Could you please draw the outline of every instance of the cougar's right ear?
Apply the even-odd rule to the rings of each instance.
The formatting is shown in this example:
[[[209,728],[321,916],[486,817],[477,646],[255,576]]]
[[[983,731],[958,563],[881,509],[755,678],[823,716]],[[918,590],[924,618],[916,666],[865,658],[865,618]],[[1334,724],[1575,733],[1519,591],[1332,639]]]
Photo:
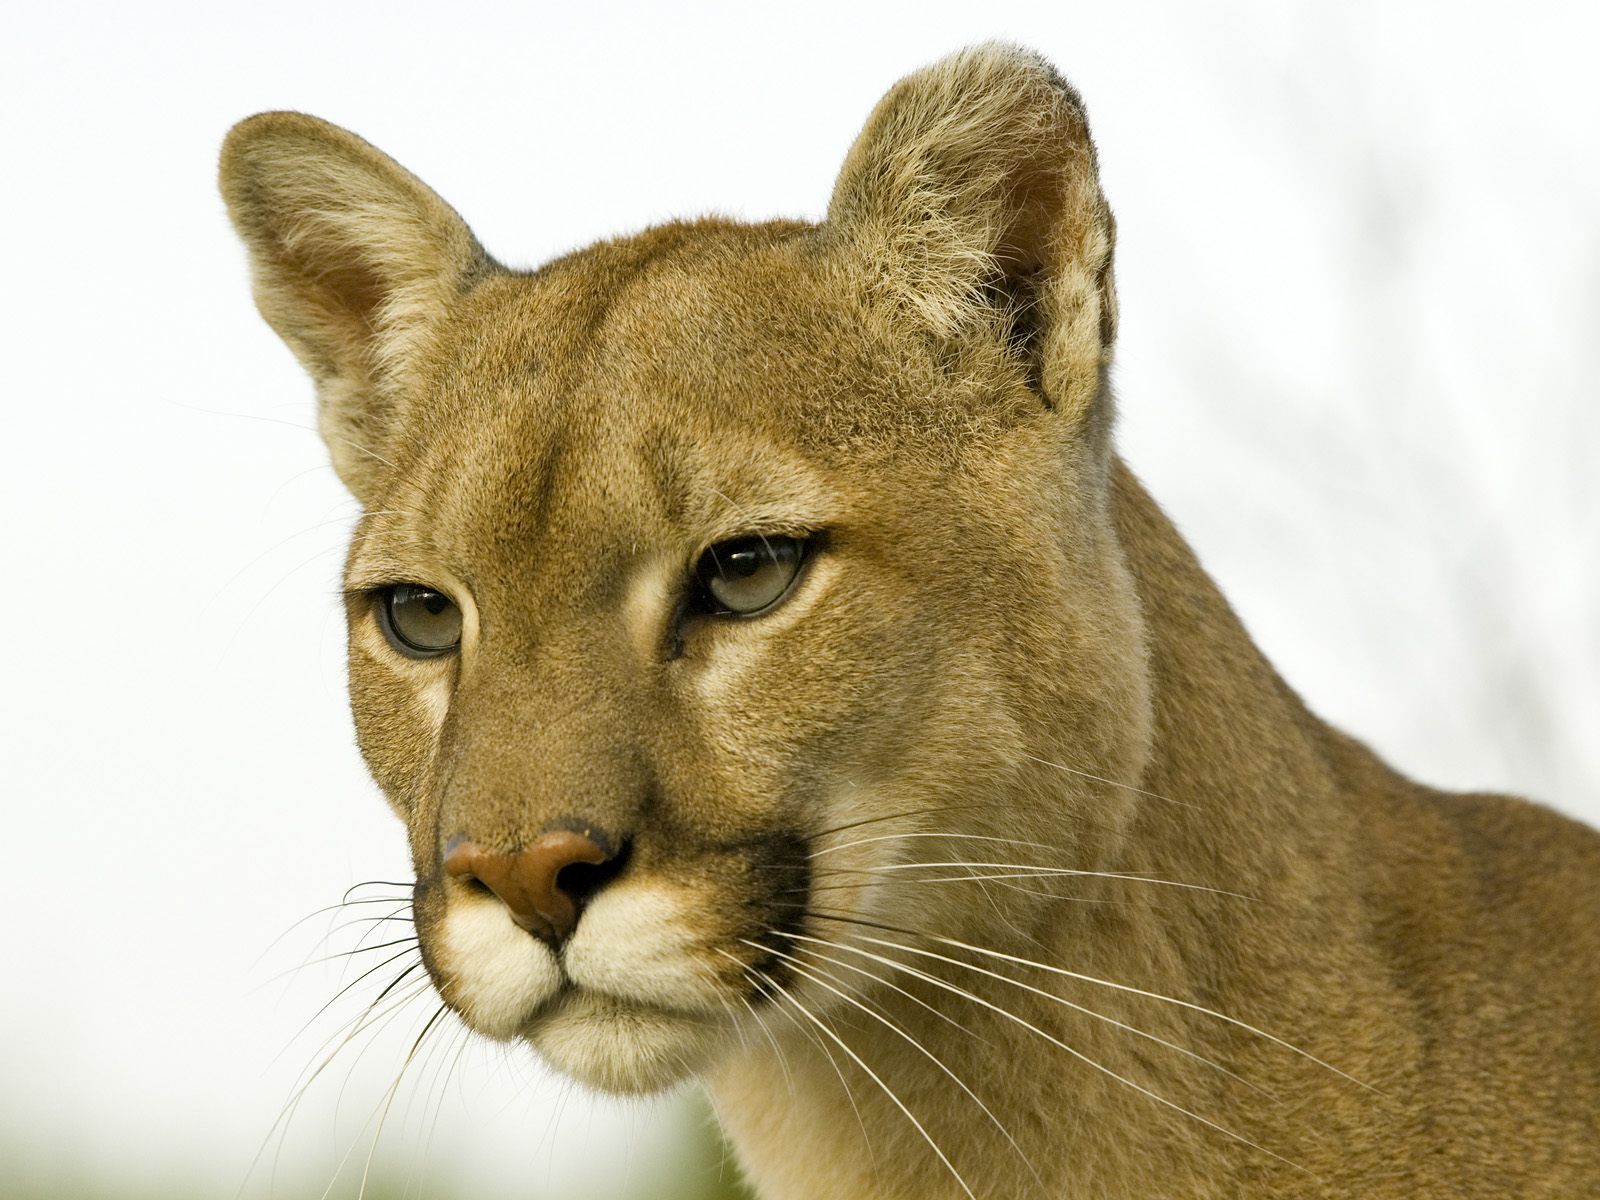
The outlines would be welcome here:
[[[250,253],[257,307],[312,375],[318,390],[319,425],[338,473],[357,498],[369,502],[384,471],[391,412],[440,320],[474,281],[497,269],[460,217],[423,183],[368,143],[330,123],[296,112],[268,112],[248,118],[230,130],[222,149],[218,181],[232,221]]]

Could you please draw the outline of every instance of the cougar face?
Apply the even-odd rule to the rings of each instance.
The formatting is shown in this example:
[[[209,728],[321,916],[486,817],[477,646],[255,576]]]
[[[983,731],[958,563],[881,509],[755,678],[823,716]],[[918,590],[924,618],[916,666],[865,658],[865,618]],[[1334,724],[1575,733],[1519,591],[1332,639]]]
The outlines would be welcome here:
[[[576,255],[529,276],[494,274],[464,294],[391,417],[401,436],[384,439],[346,568],[353,706],[362,750],[410,832],[423,956],[444,998],[480,1033],[531,1040],[555,1065],[600,1087],[630,1091],[660,1087],[704,1065],[778,989],[800,986],[783,957],[792,936],[840,918],[928,921],[925,895],[897,906],[873,884],[908,853],[940,850],[898,837],[934,813],[933,827],[1016,840],[1039,832],[1030,816],[983,802],[1059,737],[1028,717],[1040,658],[1063,655],[1048,634],[1064,592],[1104,593],[1094,540],[1063,526],[1062,507],[1089,510],[1058,477],[1073,448],[1012,362],[968,356],[993,375],[981,405],[957,390],[972,384],[846,294],[826,241],[805,227],[705,224],[669,228]],[[1100,771],[1127,769],[1101,751],[1124,752],[1103,700],[1083,716]],[[1089,666],[1107,605],[1089,601],[1080,615]],[[972,932],[958,909],[940,917],[951,936]]]

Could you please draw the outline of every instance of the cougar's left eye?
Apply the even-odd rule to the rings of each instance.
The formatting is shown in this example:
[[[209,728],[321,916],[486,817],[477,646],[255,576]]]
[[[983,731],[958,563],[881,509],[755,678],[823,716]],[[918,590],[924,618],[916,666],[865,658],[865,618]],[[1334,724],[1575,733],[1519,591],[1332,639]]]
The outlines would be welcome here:
[[[435,657],[449,653],[459,646],[462,626],[462,614],[458,606],[444,593],[421,585],[401,584],[380,589],[377,598],[381,626],[395,648],[411,657]]]
[[[798,574],[805,556],[806,543],[803,539],[778,535],[737,538],[711,546],[702,555],[695,568],[699,589],[696,605],[704,612],[723,615],[754,615],[772,607],[786,595]]]

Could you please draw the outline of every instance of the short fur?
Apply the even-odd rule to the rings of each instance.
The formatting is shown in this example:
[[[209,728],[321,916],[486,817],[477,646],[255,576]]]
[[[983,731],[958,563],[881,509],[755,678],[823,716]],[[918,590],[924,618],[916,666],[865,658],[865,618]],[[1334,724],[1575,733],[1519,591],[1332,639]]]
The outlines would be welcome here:
[[[646,1092],[699,1076],[761,1197],[1483,1197],[1600,1195],[1600,837],[1514,797],[1444,794],[1406,780],[1312,715],[1264,659],[1177,533],[1114,453],[1106,372],[1114,337],[1113,236],[1082,105],[1047,63],[1015,47],[963,51],[895,85],[849,152],[825,223],[691,221],[596,245],[526,274],[499,268],[434,193],[366,143],[311,116],[270,112],[240,123],[222,151],[221,188],[253,261],[260,309],[314,375],[333,462],[365,508],[348,558],[351,696],[362,753],[410,831],[422,949],[441,993],[480,1032],[529,1041],[560,1069],[603,1089]],[[624,871],[593,899],[558,956],[440,868],[452,835],[509,850],[576,818],[631,846]],[[787,602],[751,621],[686,614],[686,580],[706,546],[750,533],[811,536],[812,555]],[[399,656],[380,632],[370,592],[403,581],[445,590],[466,614],[460,654],[424,661]]]

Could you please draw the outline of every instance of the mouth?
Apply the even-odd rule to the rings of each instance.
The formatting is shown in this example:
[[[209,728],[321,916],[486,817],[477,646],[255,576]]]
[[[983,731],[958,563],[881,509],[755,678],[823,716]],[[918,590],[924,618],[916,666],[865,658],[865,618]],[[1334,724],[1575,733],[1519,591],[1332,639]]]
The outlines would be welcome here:
[[[637,1095],[659,1092],[694,1074],[713,1054],[723,1035],[722,1023],[705,1013],[669,1008],[614,996],[569,982],[531,1017],[519,1036],[533,1047],[552,1067],[596,1089],[618,1094]]]
[[[526,1042],[556,1070],[600,1091],[634,1095],[662,1091],[702,1068],[734,1031],[726,1016],[732,981],[710,973],[679,908],[642,889],[630,889],[595,907],[585,927],[558,950],[516,926],[499,903],[463,896],[426,932],[424,956],[443,997],[473,1030],[496,1040]]]

